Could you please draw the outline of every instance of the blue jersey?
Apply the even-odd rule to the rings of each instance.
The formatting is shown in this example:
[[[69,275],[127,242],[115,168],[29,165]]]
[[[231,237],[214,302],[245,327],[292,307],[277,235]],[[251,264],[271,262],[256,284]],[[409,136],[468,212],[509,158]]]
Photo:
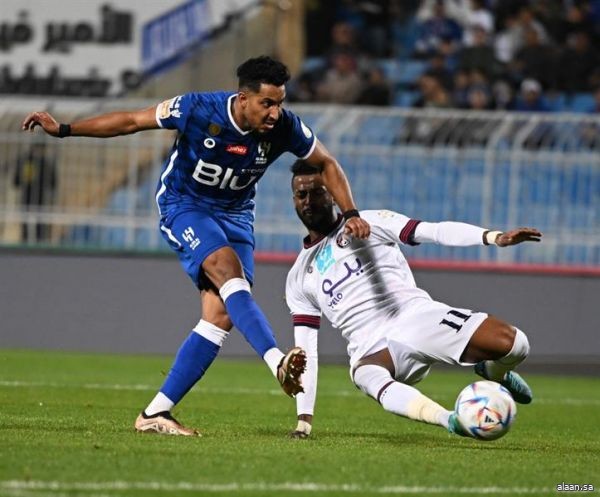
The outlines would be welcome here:
[[[190,205],[212,209],[232,211],[247,211],[253,208],[256,183],[271,164],[284,152],[290,152],[301,158],[307,158],[312,152],[316,144],[316,136],[294,113],[284,109],[273,129],[263,134],[241,130],[233,119],[232,106],[236,93],[228,92],[190,93],[165,101],[157,106],[156,117],[159,127],[178,130],[177,139],[161,174],[155,198],[162,216],[172,207],[185,207]]]

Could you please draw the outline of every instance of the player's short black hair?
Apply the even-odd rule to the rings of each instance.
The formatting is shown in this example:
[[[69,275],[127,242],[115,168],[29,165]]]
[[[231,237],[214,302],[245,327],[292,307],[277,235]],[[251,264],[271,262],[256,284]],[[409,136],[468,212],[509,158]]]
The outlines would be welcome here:
[[[290,78],[290,73],[287,67],[282,63],[267,56],[263,55],[258,57],[249,59],[240,65],[237,70],[237,75],[239,82],[239,88],[248,88],[255,92],[259,92],[261,83],[277,86],[284,85]]]
[[[322,168],[308,164],[305,160],[299,159],[290,167],[292,174],[292,189],[293,187],[293,179],[297,176],[306,175],[319,174],[322,172]]]

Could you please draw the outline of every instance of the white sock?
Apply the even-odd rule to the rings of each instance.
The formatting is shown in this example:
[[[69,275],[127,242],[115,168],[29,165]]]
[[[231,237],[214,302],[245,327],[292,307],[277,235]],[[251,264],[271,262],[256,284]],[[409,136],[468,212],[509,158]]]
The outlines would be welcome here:
[[[365,365],[357,368],[354,374],[354,382],[365,393],[379,402],[386,411],[415,420],[438,425],[448,428],[448,419],[451,413],[440,405],[425,396],[415,388],[395,381],[388,370],[380,366],[372,365]]]
[[[514,328],[516,332],[513,344],[513,346],[507,355],[497,360],[492,361],[492,360],[485,361],[485,369],[488,378],[495,381],[500,381],[504,379],[506,372],[515,369],[529,354],[530,348],[528,340],[525,334],[519,328]]]
[[[263,359],[265,361],[275,377],[277,377],[277,369],[280,362],[284,355],[279,349],[274,347],[270,349],[264,354]]]
[[[159,412],[166,411],[170,411],[175,404],[165,395],[161,392],[158,392],[157,394],[144,411],[146,415],[151,416]]]
[[[413,387],[398,382],[394,382],[384,389],[380,395],[380,403],[385,410],[411,419],[431,424],[439,425],[448,428],[448,420],[451,412],[427,397]]]

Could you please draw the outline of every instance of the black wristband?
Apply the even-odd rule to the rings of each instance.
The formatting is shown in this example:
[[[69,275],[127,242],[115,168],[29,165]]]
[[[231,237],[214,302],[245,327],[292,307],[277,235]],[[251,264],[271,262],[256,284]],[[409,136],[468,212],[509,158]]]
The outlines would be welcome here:
[[[60,124],[59,126],[58,137],[61,138],[71,136],[71,125],[69,124]]]
[[[347,220],[353,217],[360,217],[359,211],[356,209],[351,209],[346,211],[342,214],[342,215],[345,220]]]

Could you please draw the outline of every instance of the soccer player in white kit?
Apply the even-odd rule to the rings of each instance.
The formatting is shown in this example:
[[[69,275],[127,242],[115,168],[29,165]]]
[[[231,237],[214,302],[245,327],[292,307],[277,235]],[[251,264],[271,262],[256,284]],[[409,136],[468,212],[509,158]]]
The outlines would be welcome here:
[[[391,211],[363,211],[359,213],[371,226],[370,238],[361,240],[347,234],[342,216],[336,213],[333,198],[325,187],[319,171],[300,159],[292,167],[292,185],[295,210],[309,233],[304,242],[304,247],[288,275],[286,285],[286,300],[293,316],[296,344],[307,352],[307,367],[302,377],[304,392],[297,396],[298,425],[292,436],[303,439],[311,434],[317,385],[318,353],[318,332],[322,313],[347,341],[351,377],[357,387],[381,404],[384,409],[400,416],[444,427],[452,433],[469,437],[460,427],[455,415],[411,386],[424,378],[434,363],[474,365],[475,372],[486,379],[499,382],[510,391],[516,402],[526,404],[532,401],[532,392],[527,384],[513,369],[528,356],[529,345],[526,335],[519,329],[485,313],[454,307],[435,301],[423,290],[416,286],[411,270],[399,246],[431,242],[449,246],[495,245],[505,247],[527,241],[539,241],[542,235],[537,229],[521,228],[503,233],[459,222],[422,222]]]

